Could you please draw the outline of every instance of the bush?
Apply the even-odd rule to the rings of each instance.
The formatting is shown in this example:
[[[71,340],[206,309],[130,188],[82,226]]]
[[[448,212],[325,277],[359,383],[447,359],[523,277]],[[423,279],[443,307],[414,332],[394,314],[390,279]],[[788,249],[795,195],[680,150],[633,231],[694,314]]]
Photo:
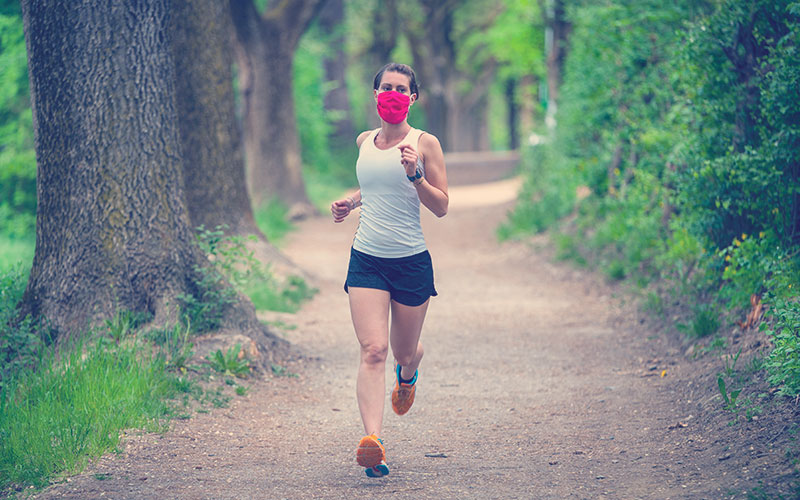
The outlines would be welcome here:
[[[721,2],[664,2],[621,0],[612,3],[574,3],[568,13],[572,24],[554,140],[530,153],[525,184],[518,205],[500,230],[501,237],[553,228],[559,256],[585,262],[615,280],[624,279],[673,293],[668,303],[681,305],[689,319],[680,327],[693,338],[711,335],[724,325],[722,319],[743,314],[754,296],[766,305],[767,332],[775,345],[767,364],[771,381],[788,394],[798,393],[797,302],[789,275],[797,282],[800,250],[800,83],[800,4],[791,0],[725,0]]]

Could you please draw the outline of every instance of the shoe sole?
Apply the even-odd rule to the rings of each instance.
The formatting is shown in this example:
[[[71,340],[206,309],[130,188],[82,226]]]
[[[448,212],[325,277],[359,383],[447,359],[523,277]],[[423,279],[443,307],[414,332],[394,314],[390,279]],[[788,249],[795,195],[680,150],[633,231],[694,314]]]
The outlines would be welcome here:
[[[385,460],[385,454],[383,449],[378,441],[370,436],[363,437],[358,445],[357,454],[357,463],[363,467],[368,468],[373,468],[382,465],[381,462]]]

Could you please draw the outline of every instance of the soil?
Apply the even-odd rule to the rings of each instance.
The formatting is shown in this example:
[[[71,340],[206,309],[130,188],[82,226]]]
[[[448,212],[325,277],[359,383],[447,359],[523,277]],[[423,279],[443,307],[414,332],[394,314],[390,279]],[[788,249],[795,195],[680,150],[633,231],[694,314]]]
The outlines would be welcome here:
[[[248,395],[235,397],[228,407],[175,422],[166,434],[128,433],[121,452],[102,457],[83,473],[41,491],[37,498],[201,499],[286,498],[508,499],[687,498],[797,498],[797,458],[800,448],[794,438],[800,414],[795,404],[768,393],[761,414],[752,419],[724,409],[716,382],[723,352],[697,355],[670,329],[643,316],[625,291],[590,273],[553,260],[546,237],[498,244],[494,231],[514,202],[519,181],[511,179],[479,185],[452,187],[450,213],[440,220],[425,212],[423,225],[435,267],[438,296],[432,300],[422,337],[426,347],[414,408],[405,416],[397,417],[386,403],[384,436],[391,475],[371,480],[355,462],[355,447],[363,433],[354,395],[358,348],[350,321],[347,296],[341,289],[357,217],[336,226],[326,216],[302,222],[283,250],[310,275],[319,292],[297,315],[270,314],[268,319],[288,326],[283,333],[303,356],[283,367],[298,377],[274,376],[252,381]],[[387,365],[387,396],[393,380]]]

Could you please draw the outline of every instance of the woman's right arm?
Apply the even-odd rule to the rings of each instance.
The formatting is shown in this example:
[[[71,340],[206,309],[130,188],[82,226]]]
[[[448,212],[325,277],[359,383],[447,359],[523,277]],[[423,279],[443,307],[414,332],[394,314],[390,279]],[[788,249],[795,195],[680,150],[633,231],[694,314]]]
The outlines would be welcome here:
[[[335,223],[340,223],[356,208],[361,205],[361,193],[359,189],[352,195],[342,199],[333,202],[331,206],[331,211]]]
[[[356,208],[361,205],[361,193],[360,189],[352,195],[340,200],[334,201],[331,205],[331,210],[333,217],[335,223],[340,223]],[[357,137],[356,142],[358,149],[369,135],[371,131],[364,131]]]

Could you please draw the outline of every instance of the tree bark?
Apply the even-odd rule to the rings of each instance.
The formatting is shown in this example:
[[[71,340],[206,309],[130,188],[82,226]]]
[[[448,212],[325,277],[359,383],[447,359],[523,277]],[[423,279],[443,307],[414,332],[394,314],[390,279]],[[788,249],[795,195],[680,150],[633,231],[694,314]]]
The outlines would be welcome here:
[[[334,149],[339,150],[352,147],[356,132],[352,121],[350,103],[348,95],[345,77],[347,66],[347,57],[344,50],[345,45],[344,26],[344,0],[327,0],[319,14],[319,24],[330,48],[323,60],[326,80],[331,87],[326,94],[324,100],[325,110],[333,116],[333,130],[330,136],[330,142]]]
[[[170,0],[154,0],[122,6],[81,0],[54,3],[41,0],[23,0],[22,5],[27,47],[37,160],[38,200],[36,250],[28,284],[20,307],[22,313],[45,319],[59,342],[86,332],[88,327],[120,310],[151,312],[157,325],[174,319],[178,294],[198,294],[198,268],[207,261],[195,244],[184,202],[181,147],[175,106],[174,69],[170,51]],[[264,352],[286,345],[257,322],[252,305],[246,299],[230,307],[223,321],[255,339]]]
[[[248,242],[248,247],[278,275],[304,274],[289,259],[270,244],[255,222],[246,183],[241,133],[236,119],[233,86],[230,11],[225,3],[214,0],[174,0],[172,53],[175,64],[176,82],[176,101],[183,156],[183,175],[186,200],[191,227],[213,229],[219,226],[227,226],[226,234],[258,236],[258,242]]]
[[[226,4],[214,0],[174,0],[173,30],[174,34],[172,46],[176,77],[176,101],[182,146],[184,183],[188,212],[192,227],[204,226],[210,229],[225,224],[230,234],[256,234],[263,238],[255,223],[245,180],[245,171],[240,132],[236,123],[231,64],[233,52],[230,43],[230,16]]]
[[[540,0],[540,8],[545,17],[546,35],[547,39],[546,46],[546,60],[548,93],[547,108],[545,122],[549,128],[554,128],[560,87],[562,80],[563,67],[567,52],[568,37],[571,30],[571,24],[567,21],[564,0]]]
[[[256,206],[274,197],[287,203],[291,218],[302,218],[315,212],[307,196],[302,175],[302,163],[295,115],[292,83],[293,56],[302,35],[325,0],[282,0],[261,15],[251,0],[231,0],[230,6],[236,38],[236,53],[240,72],[239,77],[240,93],[242,98],[247,174],[251,197]]]
[[[504,96],[506,101],[507,113],[507,120],[509,135],[509,139],[508,146],[510,150],[515,150],[519,148],[519,140],[520,136],[519,129],[519,115],[517,101],[517,93],[519,87],[515,78],[508,78],[505,83],[504,90]]]

